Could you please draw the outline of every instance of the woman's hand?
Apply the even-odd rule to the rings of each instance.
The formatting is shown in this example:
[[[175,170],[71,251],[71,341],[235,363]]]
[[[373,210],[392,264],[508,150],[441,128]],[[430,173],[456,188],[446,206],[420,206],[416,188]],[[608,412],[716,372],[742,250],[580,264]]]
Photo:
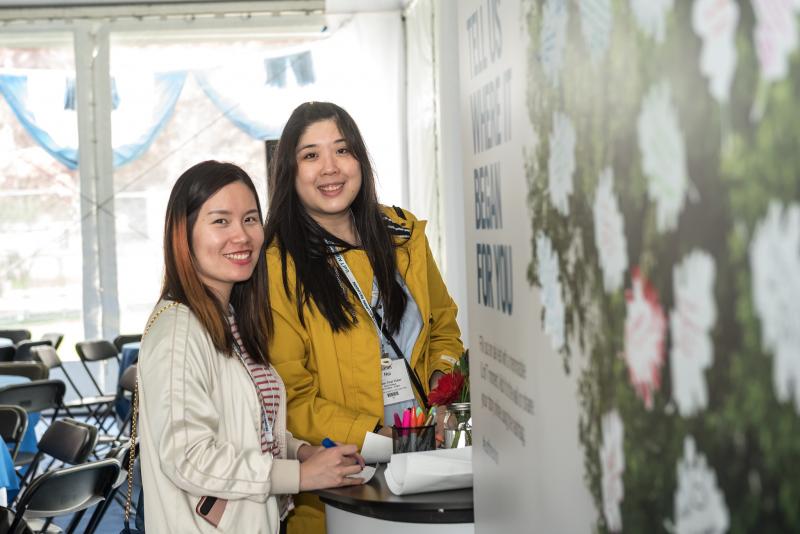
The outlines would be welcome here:
[[[339,444],[335,447],[328,448],[305,446],[301,447],[298,451],[298,460],[302,449],[307,448],[302,455],[311,454],[301,461],[300,470],[300,491],[307,491],[332,487],[358,485],[364,483],[362,478],[351,478],[347,475],[357,474],[362,470],[364,463],[363,457],[359,454],[357,446],[352,444]]]
[[[304,462],[314,455],[325,449],[321,446],[314,446],[307,444],[301,445],[296,454],[297,458],[300,462]]]

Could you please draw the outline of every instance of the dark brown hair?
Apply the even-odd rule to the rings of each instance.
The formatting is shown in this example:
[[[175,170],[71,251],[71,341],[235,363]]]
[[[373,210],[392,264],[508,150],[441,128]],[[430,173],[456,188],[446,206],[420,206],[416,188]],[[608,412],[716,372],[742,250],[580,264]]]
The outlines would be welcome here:
[[[312,300],[335,331],[347,330],[355,324],[353,305],[343,292],[324,240],[332,241],[342,251],[353,247],[323,229],[306,211],[299,199],[295,184],[298,169],[296,151],[300,138],[311,124],[327,120],[334,120],[355,159],[359,162],[362,180],[360,189],[350,206],[361,243],[370,261],[378,286],[388,332],[394,332],[398,329],[406,304],[406,296],[395,277],[396,269],[395,246],[378,203],[374,175],[368,152],[358,127],[350,115],[339,106],[326,102],[308,102],[297,107],[288,119],[275,152],[270,173],[270,200],[264,241],[270,245],[275,239],[280,250],[284,288],[291,299],[286,268],[287,252],[292,258],[296,270],[295,300],[300,321],[304,324],[303,305]],[[349,287],[345,277],[340,280]]]
[[[160,298],[176,301],[189,307],[210,335],[216,349],[228,355],[232,354],[234,341],[225,318],[228,312],[200,278],[192,248],[191,236],[201,206],[220,189],[234,182],[240,182],[247,186],[254,195],[259,213],[259,219],[263,220],[257,192],[251,179],[244,170],[233,164],[214,161],[205,161],[191,167],[180,176],[173,187],[167,206],[164,237],[165,275]],[[230,296],[230,302],[236,312],[237,326],[245,349],[255,360],[268,363],[267,339],[272,332],[272,325],[269,302],[265,248],[262,244],[252,276],[247,280],[235,283]]]

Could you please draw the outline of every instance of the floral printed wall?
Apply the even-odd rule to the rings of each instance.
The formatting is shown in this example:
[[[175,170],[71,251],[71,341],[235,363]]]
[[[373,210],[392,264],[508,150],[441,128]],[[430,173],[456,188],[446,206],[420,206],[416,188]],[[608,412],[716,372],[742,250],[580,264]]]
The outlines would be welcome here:
[[[541,326],[562,359],[565,374],[578,373],[586,482],[598,507],[597,529],[602,532],[800,532],[800,50],[800,2],[791,0],[531,0],[522,3],[528,40],[527,111],[537,137],[524,148],[532,238],[528,280],[541,289]]]

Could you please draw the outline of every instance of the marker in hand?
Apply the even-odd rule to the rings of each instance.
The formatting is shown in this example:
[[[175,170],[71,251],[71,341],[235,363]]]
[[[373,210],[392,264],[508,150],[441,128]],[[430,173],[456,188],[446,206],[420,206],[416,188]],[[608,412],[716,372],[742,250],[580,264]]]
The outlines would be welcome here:
[[[321,445],[326,449],[337,447],[337,445],[334,441],[327,437],[322,440]],[[359,453],[354,455],[355,462],[363,468],[365,464],[363,458]]]

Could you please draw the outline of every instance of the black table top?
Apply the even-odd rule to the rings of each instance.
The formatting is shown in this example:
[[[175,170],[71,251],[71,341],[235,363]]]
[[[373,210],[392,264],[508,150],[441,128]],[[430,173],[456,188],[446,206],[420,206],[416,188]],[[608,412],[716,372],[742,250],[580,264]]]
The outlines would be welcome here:
[[[325,504],[356,514],[390,521],[420,523],[474,523],[473,498],[473,488],[397,496],[390,491],[384,477],[385,465],[381,465],[370,482],[364,485],[314,491]]]

